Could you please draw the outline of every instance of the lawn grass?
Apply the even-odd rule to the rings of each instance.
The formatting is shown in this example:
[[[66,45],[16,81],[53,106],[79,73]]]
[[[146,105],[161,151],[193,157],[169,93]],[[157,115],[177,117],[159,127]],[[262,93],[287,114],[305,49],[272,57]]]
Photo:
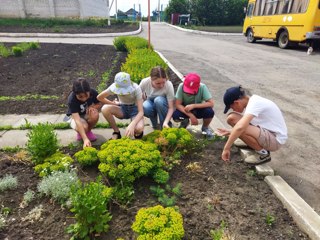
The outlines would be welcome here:
[[[229,33],[242,33],[242,26],[197,26],[193,25],[191,26],[179,26],[181,27],[190,29],[195,30],[210,32],[214,32]]]

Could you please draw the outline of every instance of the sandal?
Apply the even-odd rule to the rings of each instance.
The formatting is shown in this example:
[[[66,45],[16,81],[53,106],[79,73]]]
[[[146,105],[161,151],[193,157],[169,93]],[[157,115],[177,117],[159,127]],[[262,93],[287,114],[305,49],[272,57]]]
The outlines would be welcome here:
[[[112,134],[112,138],[111,136],[110,140],[114,140],[121,139],[121,133],[119,132],[113,132]]]
[[[143,136],[144,132],[143,131],[138,135],[134,135],[135,139],[141,139]]]

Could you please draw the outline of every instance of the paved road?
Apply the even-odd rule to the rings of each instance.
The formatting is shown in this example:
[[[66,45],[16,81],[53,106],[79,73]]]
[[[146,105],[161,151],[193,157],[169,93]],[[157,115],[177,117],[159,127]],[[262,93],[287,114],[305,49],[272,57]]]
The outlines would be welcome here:
[[[181,31],[163,24],[152,24],[151,29],[151,41],[157,51],[162,52],[171,63],[184,74],[194,70],[202,76],[204,82],[208,84],[216,101],[215,105],[216,115],[221,121],[225,120],[222,97],[226,88],[235,85],[240,84],[249,89],[254,93],[268,98],[276,102],[283,112],[287,123],[289,134],[289,140],[285,147],[271,155],[273,159],[270,165],[279,174],[320,214],[320,162],[318,153],[320,145],[320,73],[319,69],[320,63],[320,52],[316,52],[310,56],[306,54],[307,49],[302,47],[288,50],[279,49],[273,42],[267,41],[254,44],[248,44],[243,36],[207,36]],[[147,38],[147,32],[143,31],[140,35]],[[144,29],[148,29],[145,23]]]
[[[280,175],[315,209],[318,214],[320,213],[320,166],[317,152],[320,146],[320,104],[320,90],[320,52],[310,56],[306,55],[306,48],[298,48],[290,50],[282,50],[276,47],[272,42],[268,41],[255,44],[247,44],[243,36],[208,36],[180,31],[164,24],[155,24],[151,28],[151,40],[156,50],[160,51],[181,73],[185,74],[191,71],[197,71],[214,94],[216,115],[220,120],[224,121],[222,96],[226,88],[240,84],[257,94],[268,98],[276,102],[284,113],[289,132],[289,139],[287,145],[277,152],[272,154],[273,159],[270,164],[275,170]],[[112,44],[113,38],[82,39],[68,38],[61,39],[57,38],[35,38],[41,42],[89,43],[98,44]],[[144,22],[143,26],[144,30],[139,36],[147,37],[147,26]],[[0,38],[0,41],[14,41],[10,38]],[[21,38],[17,41],[30,41],[30,38]]]

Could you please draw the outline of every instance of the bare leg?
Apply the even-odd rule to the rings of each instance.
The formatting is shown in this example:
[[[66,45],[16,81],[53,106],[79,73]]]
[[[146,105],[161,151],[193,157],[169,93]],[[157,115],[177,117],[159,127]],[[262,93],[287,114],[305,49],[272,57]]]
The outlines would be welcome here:
[[[206,118],[208,119],[203,119],[203,127],[206,127],[207,128],[211,122],[213,118]]]
[[[255,150],[260,151],[258,150],[264,149],[260,145],[257,140],[260,135],[260,128],[255,126],[249,125],[247,129],[243,132],[243,134],[238,137],[243,141],[250,147]],[[227,121],[230,126],[234,127],[238,121],[242,118],[242,115],[232,112],[234,113],[230,113],[227,118]]]
[[[110,125],[114,132],[120,132],[119,128],[117,126],[116,122],[114,118],[114,116],[121,119],[123,116],[123,114],[120,107],[119,106],[111,105],[104,105],[101,110],[101,111],[103,115]]]

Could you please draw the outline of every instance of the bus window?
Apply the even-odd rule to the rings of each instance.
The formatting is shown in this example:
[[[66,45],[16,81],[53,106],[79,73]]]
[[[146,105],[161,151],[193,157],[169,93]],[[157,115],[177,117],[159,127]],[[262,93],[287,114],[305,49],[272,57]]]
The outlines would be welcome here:
[[[309,0],[294,0],[292,6],[291,11],[289,12],[294,13],[299,13],[306,12],[308,6]]]
[[[252,3],[250,4],[249,4],[247,12],[247,16],[250,17],[252,16],[254,4]]]
[[[288,13],[289,1],[291,0],[280,0],[278,6],[277,14],[284,14]]]

